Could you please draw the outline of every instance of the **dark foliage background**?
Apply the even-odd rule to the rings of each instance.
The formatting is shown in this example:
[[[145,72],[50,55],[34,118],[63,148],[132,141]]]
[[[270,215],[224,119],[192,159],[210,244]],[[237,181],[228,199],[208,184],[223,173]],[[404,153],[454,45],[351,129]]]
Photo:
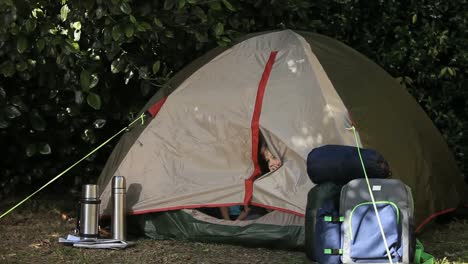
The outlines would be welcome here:
[[[388,71],[410,91],[439,128],[450,146],[463,172],[467,172],[468,137],[467,130],[468,68],[468,5],[466,0],[373,1],[361,0],[158,0],[139,1],[133,0],[66,0],[56,1],[34,0],[0,0],[0,144],[3,155],[0,161],[0,198],[19,192],[29,191],[52,178],[132,120],[145,102],[179,69],[211,48],[230,45],[232,39],[248,32],[287,28],[313,31],[339,39],[368,56]],[[95,181],[115,141],[71,171],[47,190],[58,193],[76,190],[82,183]]]

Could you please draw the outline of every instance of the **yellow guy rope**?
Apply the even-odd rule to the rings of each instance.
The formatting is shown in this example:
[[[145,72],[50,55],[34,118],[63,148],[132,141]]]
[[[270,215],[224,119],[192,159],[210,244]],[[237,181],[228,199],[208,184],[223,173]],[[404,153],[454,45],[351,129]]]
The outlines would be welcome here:
[[[145,114],[146,113],[142,113],[139,117],[132,121],[129,125],[125,127],[105,141],[82,158],[72,165],[59,174],[44,185],[30,195],[25,198],[0,216],[0,220],[1,219],[10,213],[33,196],[49,185],[55,181],[74,167],[93,154],[98,150],[108,143],[117,136],[127,130],[139,120],[141,120],[141,121],[143,125]]]
[[[376,215],[379,227],[383,240],[387,254],[389,261],[390,264],[393,264],[392,258],[383,228],[377,208],[376,204],[367,174],[362,156],[360,150],[360,146],[355,127],[353,125],[350,129],[353,131],[357,146],[358,153],[360,160],[364,173],[367,185],[370,195],[371,199]]]

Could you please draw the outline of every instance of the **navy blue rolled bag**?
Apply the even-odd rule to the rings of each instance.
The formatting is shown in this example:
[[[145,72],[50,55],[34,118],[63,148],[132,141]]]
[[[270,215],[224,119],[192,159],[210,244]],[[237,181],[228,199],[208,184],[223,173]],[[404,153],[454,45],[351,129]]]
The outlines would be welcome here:
[[[359,156],[358,154],[357,147],[352,146],[334,145],[327,145],[313,149],[308,155],[307,160],[307,172],[311,181],[317,184],[328,182],[332,182],[338,184],[345,184],[354,179],[363,178],[364,174]],[[369,178],[387,178],[391,176],[391,172],[389,168],[388,163],[380,153],[371,149],[360,148],[360,150],[365,166],[367,174]]]

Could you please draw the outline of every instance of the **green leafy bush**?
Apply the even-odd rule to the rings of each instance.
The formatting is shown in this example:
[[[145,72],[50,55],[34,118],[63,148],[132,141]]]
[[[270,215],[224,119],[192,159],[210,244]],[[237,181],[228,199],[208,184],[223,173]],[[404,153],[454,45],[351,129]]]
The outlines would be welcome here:
[[[314,31],[339,39],[367,55],[401,81],[415,97],[441,130],[455,154],[463,171],[467,162],[468,144],[466,131],[468,49],[466,44],[468,16],[466,0],[442,1],[409,1],[293,0],[284,1],[274,0],[157,0],[143,1],[121,0],[66,0],[56,1],[2,0],[0,5],[0,140],[4,154],[0,162],[0,175],[1,195],[10,194],[16,190],[30,191],[25,186],[35,187],[56,175],[131,120],[148,98],[158,90],[179,69],[211,48],[230,45],[232,39],[249,32],[286,28]],[[53,187],[54,191],[74,189],[83,183],[95,180],[114,145],[110,144],[78,166]]]

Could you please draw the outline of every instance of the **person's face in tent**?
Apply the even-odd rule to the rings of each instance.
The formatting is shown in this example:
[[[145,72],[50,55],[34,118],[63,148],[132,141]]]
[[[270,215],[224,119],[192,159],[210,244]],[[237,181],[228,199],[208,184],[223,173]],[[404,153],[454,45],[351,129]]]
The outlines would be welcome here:
[[[265,159],[268,164],[268,169],[269,167],[270,172],[273,171],[277,170],[282,164],[281,160],[277,158],[270,152],[268,148],[264,148],[262,151],[262,153]]]

